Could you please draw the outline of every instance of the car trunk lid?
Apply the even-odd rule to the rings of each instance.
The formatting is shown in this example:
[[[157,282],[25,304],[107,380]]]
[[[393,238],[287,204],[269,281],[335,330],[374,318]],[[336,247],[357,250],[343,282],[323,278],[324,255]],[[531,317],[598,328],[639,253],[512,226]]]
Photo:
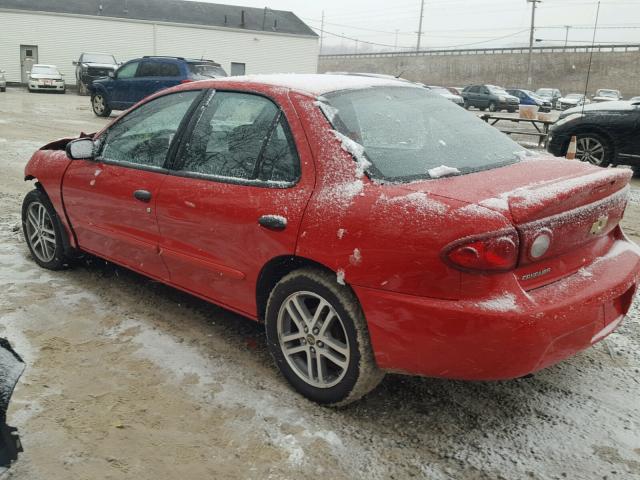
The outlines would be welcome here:
[[[476,204],[504,215],[518,231],[520,247],[518,266],[515,270],[525,289],[534,288],[571,274],[605,253],[613,242],[612,233],[622,218],[628,199],[628,182],[632,175],[632,171],[625,169],[601,169],[580,162],[544,159],[535,161],[530,160],[497,169],[433,181],[415,182],[406,186],[413,190],[427,190],[431,193]],[[532,255],[533,242],[543,234],[550,238],[550,244],[544,254],[538,257]]]

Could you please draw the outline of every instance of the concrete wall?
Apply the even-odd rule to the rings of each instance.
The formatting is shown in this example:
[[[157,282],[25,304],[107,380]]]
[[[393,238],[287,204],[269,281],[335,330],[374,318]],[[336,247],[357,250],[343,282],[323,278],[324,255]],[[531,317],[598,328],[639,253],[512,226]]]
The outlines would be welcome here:
[[[500,54],[483,54],[369,57],[351,55],[347,57],[329,56],[320,56],[319,71],[353,71],[382,73],[396,75],[400,74],[405,78],[427,84],[450,86],[464,86],[475,83],[486,83],[509,87],[527,88],[528,53],[502,53]],[[584,91],[590,53],[535,52],[533,58],[533,89],[544,87],[559,88],[563,93],[580,92]],[[597,88],[610,88],[620,90],[625,98],[640,95],[640,51],[630,51],[628,52],[594,52],[589,91],[591,95]]]
[[[0,69],[5,70],[7,82],[20,82],[20,45],[38,45],[38,63],[57,65],[69,84],[75,84],[75,68],[72,64],[83,51],[113,53],[119,62],[145,55],[170,55],[197,58],[208,58],[219,62],[229,73],[231,62],[246,63],[246,74],[291,72],[300,73],[316,73],[318,54],[318,38],[283,34],[246,31],[234,29],[168,24],[62,14],[28,13],[0,9]]]

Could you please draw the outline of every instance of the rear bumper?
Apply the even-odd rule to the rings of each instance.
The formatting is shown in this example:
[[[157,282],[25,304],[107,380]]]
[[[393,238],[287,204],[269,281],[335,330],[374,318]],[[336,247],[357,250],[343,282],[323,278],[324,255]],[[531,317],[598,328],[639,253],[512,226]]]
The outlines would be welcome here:
[[[472,380],[496,380],[520,377],[554,364],[598,342],[614,330],[629,310],[636,288],[640,266],[639,249],[629,242],[621,240],[615,243],[609,255],[598,260],[589,267],[552,284],[527,292],[523,291],[514,277],[512,290],[494,295],[494,301],[472,300],[454,301],[425,298],[354,286],[366,316],[377,363],[384,370],[427,376]]]

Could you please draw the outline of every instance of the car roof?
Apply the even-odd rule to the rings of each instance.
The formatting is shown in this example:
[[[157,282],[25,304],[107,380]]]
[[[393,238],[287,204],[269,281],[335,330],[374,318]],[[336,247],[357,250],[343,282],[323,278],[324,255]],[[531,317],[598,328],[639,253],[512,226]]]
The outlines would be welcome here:
[[[33,67],[45,67],[58,69],[56,65],[48,64],[34,64]]]
[[[259,75],[252,75],[229,77],[224,79],[212,80],[212,82],[236,82],[260,84],[286,88],[318,96],[328,93],[343,90],[390,86],[402,86],[412,88],[423,88],[417,84],[393,78],[385,78],[366,76],[334,74],[261,74]]]

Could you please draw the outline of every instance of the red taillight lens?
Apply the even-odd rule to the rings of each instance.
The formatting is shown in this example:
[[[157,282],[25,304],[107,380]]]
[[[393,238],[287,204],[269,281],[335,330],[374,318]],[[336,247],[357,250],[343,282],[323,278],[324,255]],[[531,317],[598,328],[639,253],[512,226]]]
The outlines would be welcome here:
[[[181,84],[190,83],[194,81],[195,80],[189,79],[184,79],[180,82]]]
[[[506,271],[514,269],[517,264],[519,253],[519,241],[517,232],[513,230],[505,230],[489,234],[465,238],[452,243],[443,249],[443,258],[454,267],[463,270],[490,271]]]

